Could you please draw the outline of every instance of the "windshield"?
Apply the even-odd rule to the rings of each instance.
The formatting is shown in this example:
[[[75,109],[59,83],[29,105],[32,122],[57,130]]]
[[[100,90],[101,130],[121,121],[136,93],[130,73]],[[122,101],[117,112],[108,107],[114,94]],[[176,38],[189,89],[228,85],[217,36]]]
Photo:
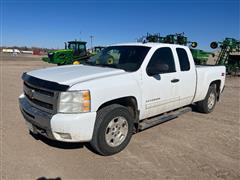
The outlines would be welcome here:
[[[75,50],[76,48],[76,44],[74,43],[69,43],[68,48],[68,49],[72,49]]]
[[[138,70],[142,63],[150,48],[151,47],[139,46],[111,46],[102,50],[101,52],[94,56],[89,59],[90,60],[85,63],[90,64],[96,66],[105,66],[120,69],[131,72]]]
[[[69,49],[76,50],[74,51],[79,51],[80,53],[85,51],[85,44],[75,43],[69,43],[68,48]]]

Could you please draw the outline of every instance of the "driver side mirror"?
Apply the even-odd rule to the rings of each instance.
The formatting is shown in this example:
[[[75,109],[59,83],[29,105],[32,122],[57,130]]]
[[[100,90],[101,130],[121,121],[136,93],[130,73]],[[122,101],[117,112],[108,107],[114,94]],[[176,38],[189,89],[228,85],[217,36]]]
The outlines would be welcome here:
[[[147,68],[147,73],[149,76],[153,76],[158,75],[161,73],[165,73],[169,72],[169,65],[165,64],[156,64],[155,66],[151,67],[151,66]]]
[[[148,67],[147,70],[147,74],[150,76],[154,76],[160,74],[160,70],[158,68],[154,67]]]

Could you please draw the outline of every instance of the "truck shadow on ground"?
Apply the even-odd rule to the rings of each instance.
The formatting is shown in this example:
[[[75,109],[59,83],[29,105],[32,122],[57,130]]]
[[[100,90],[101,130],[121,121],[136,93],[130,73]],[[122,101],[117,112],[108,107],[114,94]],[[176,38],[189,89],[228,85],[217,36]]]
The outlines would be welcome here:
[[[192,112],[201,114],[203,114],[199,112],[196,104],[194,104],[190,105],[190,106],[192,110]]]
[[[30,131],[30,135],[36,140],[39,140],[48,145],[55,148],[64,149],[81,149],[85,147],[89,150],[93,152],[93,153],[100,154],[92,148],[89,144],[90,143],[75,143],[55,141],[47,138],[41,135],[37,134],[38,135],[34,134],[33,135]]]
[[[62,180],[60,177],[52,178],[40,177],[35,180]]]
[[[36,140],[39,140],[48,145],[55,148],[66,149],[80,149],[85,147],[89,150],[93,152],[99,154],[88,144],[90,143],[72,143],[56,141],[49,139],[39,134],[32,134],[30,131],[30,135]],[[192,108],[192,112],[198,113],[196,105],[191,105],[190,107]],[[163,123],[166,123],[173,120],[177,119],[177,117],[170,119],[164,122],[155,125],[153,126],[157,126]],[[146,129],[138,132],[136,134],[143,132],[149,128]],[[134,132],[133,136],[135,134]]]
[[[84,148],[85,144],[86,143],[75,143],[61,142],[52,140],[45,137],[41,135],[37,134],[37,135],[30,133],[30,134],[35,140],[39,140],[48,145],[56,148],[65,149],[77,149]]]

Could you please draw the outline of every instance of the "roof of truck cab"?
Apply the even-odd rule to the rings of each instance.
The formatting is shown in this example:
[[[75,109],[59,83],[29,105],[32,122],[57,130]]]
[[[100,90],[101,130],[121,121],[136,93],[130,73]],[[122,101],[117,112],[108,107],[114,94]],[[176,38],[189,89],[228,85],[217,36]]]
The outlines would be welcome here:
[[[133,43],[126,43],[114,44],[110,46],[138,46],[153,47],[160,47],[164,46],[173,47],[189,47],[187,46],[175,44],[161,43],[148,42],[148,43],[135,42]]]

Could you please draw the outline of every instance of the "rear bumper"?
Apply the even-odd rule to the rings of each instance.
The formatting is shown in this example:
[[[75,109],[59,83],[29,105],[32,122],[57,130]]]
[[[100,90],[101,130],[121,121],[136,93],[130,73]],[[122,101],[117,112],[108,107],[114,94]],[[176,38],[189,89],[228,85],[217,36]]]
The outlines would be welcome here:
[[[92,138],[96,116],[96,112],[85,113],[71,114],[60,114],[62,113],[52,115],[52,114],[45,112],[34,107],[29,104],[24,95],[21,95],[19,98],[20,109],[27,123],[31,126],[30,130],[36,134],[40,134],[50,139],[67,142],[89,142]]]

